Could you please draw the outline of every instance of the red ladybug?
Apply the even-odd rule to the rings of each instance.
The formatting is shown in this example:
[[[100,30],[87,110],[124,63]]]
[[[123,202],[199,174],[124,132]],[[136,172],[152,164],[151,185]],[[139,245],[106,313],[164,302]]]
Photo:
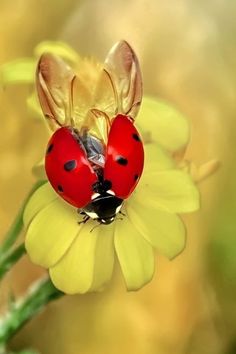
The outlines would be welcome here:
[[[91,218],[103,224],[110,224],[120,211],[124,199],[128,198],[135,188],[142,173],[144,161],[144,154],[143,145],[139,134],[134,125],[134,119],[140,106],[142,95],[142,84],[140,70],[137,58],[130,46],[125,41],[121,41],[112,48],[104,64],[93,99],[88,108],[84,108],[84,114],[80,111],[83,101],[83,97],[89,101],[89,94],[87,89],[67,65],[61,59],[49,54],[44,54],[39,61],[36,78],[38,94],[42,109],[51,127],[56,130],[50,139],[47,148],[45,159],[45,167],[48,179],[56,192],[69,203],[79,209],[80,213],[85,215],[84,222]],[[103,107],[108,101],[108,107]],[[105,96],[101,98],[101,92]]]

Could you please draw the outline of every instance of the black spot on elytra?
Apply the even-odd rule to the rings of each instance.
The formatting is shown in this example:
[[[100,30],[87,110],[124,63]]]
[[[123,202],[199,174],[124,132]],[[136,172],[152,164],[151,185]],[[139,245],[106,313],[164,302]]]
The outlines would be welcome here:
[[[138,134],[134,133],[132,136],[134,140],[139,141],[141,141],[140,136]]]
[[[137,174],[134,175],[134,180],[137,181],[139,177],[139,175]]]
[[[117,156],[116,158],[116,162],[120,164],[121,165],[126,166],[128,163],[128,161],[125,157],[121,156]]]
[[[53,144],[50,144],[47,149],[46,153],[49,154],[52,150],[53,148]]]
[[[67,161],[64,165],[64,167],[65,171],[69,171],[67,172],[71,171],[76,168],[77,164],[77,161],[75,160],[71,160]]]
[[[60,185],[57,186],[58,191],[62,193],[64,191],[62,186]]]

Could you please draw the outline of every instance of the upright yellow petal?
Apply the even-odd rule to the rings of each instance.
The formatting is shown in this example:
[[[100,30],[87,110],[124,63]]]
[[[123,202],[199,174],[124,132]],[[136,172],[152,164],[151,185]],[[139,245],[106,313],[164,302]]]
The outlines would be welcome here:
[[[166,152],[156,143],[157,144],[151,143],[144,145],[145,157],[144,164],[144,172],[145,174],[156,171],[163,170],[171,169],[175,168],[175,163],[173,159],[170,155]]]
[[[114,257],[113,234],[113,225],[97,226],[92,232],[92,230],[96,224],[92,221],[89,221],[82,227],[78,236],[66,254],[55,266],[50,269],[50,276],[55,286],[59,289],[68,294],[83,293],[90,291],[95,291],[99,289],[110,280],[113,270]]]
[[[35,164],[32,169],[32,172],[37,179],[41,180],[45,180],[47,179],[46,170],[45,172],[45,167],[44,162],[45,164],[45,160],[44,158],[42,159]]]
[[[115,234],[115,247],[118,258],[120,263],[121,269],[125,279],[126,286],[128,290],[137,290],[143,286],[151,280],[153,276],[155,267],[154,262],[154,256],[152,246],[143,238],[139,232],[133,225],[126,216],[122,221],[118,220],[116,221]]]
[[[187,121],[183,115],[170,105],[162,101],[152,98],[148,97],[144,97],[137,121],[140,126],[143,132],[149,131],[154,142],[158,142],[160,144],[165,148],[170,151],[174,151],[178,150],[188,143],[189,137],[189,126]]]

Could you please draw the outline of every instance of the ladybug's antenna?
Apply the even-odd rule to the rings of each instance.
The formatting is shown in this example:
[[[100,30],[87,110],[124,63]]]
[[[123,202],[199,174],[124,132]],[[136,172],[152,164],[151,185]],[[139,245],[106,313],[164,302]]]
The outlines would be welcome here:
[[[81,225],[79,224],[84,224],[91,218],[89,216],[85,215],[84,215],[82,220],[77,222],[79,223],[77,224]]]
[[[93,232],[95,228],[99,227],[102,223],[101,221],[100,223],[94,226],[90,231],[91,234]]]
[[[120,213],[121,215],[126,217],[126,214],[121,211],[119,211],[119,215]]]
[[[123,220],[123,218],[121,216],[120,218],[116,217],[115,221],[118,220]]]

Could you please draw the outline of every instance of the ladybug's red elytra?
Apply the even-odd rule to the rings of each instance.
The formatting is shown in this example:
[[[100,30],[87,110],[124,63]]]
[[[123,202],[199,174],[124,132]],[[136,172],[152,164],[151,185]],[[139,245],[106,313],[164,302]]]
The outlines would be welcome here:
[[[63,60],[51,54],[43,54],[39,61],[36,76],[36,82],[39,99],[43,112],[54,132],[48,143],[45,159],[45,168],[48,179],[55,191],[67,202],[79,209],[80,213],[84,215],[84,222],[91,218],[103,224],[109,224],[115,220],[116,215],[120,212],[123,201],[129,197],[135,188],[142,174],[144,161],[144,150],[140,136],[133,122],[139,109],[142,97],[142,83],[140,70],[137,57],[127,42],[121,40],[110,50],[99,78],[93,101],[88,103],[88,107],[81,120],[80,105],[84,107],[83,97],[89,97],[87,89],[80,79]],[[105,86],[104,103],[101,97],[101,93]],[[102,106],[108,98],[109,103],[108,108]]]

